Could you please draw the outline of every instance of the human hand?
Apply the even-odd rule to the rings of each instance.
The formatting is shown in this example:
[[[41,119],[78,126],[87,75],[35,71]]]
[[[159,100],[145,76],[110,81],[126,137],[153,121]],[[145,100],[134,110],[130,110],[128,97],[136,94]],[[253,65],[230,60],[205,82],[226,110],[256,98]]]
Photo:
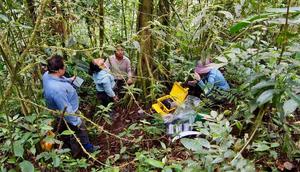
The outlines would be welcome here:
[[[118,96],[114,96],[113,99],[114,102],[118,102],[119,100]]]
[[[194,77],[196,81],[200,81],[201,79],[200,75],[196,72],[194,73]]]
[[[131,79],[130,77],[127,81],[127,84],[130,85],[133,83],[132,77]]]
[[[195,86],[195,85],[197,82],[197,80],[192,80],[194,81],[188,81],[188,83],[187,84],[191,86]]]
[[[70,79],[72,83],[76,78],[75,74],[74,77],[73,75]]]

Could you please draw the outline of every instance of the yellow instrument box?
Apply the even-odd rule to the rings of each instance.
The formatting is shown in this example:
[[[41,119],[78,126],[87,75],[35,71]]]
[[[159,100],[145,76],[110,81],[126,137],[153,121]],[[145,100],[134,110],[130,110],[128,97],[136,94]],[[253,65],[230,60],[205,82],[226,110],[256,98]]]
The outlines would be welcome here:
[[[188,94],[188,88],[183,88],[180,84],[179,82],[175,82],[171,90],[170,94],[157,99],[157,103],[153,104],[152,107],[154,110],[162,116],[171,113],[175,110],[177,106],[181,105],[184,101],[186,97]]]

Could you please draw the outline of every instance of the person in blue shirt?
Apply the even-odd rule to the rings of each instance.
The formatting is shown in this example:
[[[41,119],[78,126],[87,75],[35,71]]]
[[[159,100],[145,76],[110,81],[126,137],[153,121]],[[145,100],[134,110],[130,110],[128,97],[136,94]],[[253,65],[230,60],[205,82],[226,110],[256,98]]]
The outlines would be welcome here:
[[[101,58],[97,58],[90,62],[90,66],[89,73],[92,77],[96,86],[97,94],[97,98],[101,103],[102,105],[106,106],[111,102],[117,102],[118,100],[118,98],[114,90],[115,84],[116,86],[115,80],[112,74],[110,74],[105,64],[105,60]]]
[[[66,114],[69,114],[64,117],[70,128],[74,131],[76,135],[80,140],[85,149],[89,152],[95,151],[98,147],[91,144],[88,137],[85,125],[83,121],[80,117],[71,115],[74,114],[78,111],[79,103],[79,98],[75,88],[71,84],[75,77],[69,78],[64,77],[66,70],[66,66],[64,65],[64,61],[62,57],[58,55],[51,56],[51,58],[47,60],[47,65],[48,71],[44,73],[42,80],[43,82],[43,92],[47,107],[53,110],[63,111],[66,107]],[[79,150],[76,150],[79,146],[73,136],[68,139],[73,155],[77,155]],[[67,129],[62,121],[60,131]]]
[[[214,63],[212,63],[208,60],[204,60],[204,61],[199,60],[196,67],[194,71],[194,81],[189,81],[190,85],[193,84],[197,84],[205,95],[209,97],[216,90],[221,92],[223,91],[227,91],[231,88],[221,72],[218,69],[218,65]]]

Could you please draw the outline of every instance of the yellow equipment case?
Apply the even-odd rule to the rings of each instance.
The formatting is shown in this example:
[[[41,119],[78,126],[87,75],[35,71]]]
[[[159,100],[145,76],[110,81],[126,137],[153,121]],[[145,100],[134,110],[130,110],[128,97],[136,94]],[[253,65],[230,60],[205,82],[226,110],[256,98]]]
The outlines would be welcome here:
[[[183,88],[180,84],[179,82],[175,82],[171,90],[170,94],[157,99],[157,103],[153,104],[152,107],[154,110],[162,116],[169,114],[175,111],[176,107],[182,104],[188,94],[188,88]]]

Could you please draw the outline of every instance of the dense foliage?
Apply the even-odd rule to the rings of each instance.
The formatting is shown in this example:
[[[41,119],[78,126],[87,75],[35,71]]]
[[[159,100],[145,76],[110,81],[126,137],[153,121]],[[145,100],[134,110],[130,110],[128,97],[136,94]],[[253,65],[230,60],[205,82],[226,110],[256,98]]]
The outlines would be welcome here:
[[[300,33],[300,3],[296,0],[209,0],[205,1],[187,0],[122,0],[118,1],[92,0],[87,1],[79,0],[29,0],[23,1],[5,0],[0,2],[0,90],[0,171],[47,171],[51,170],[64,171],[230,171],[247,171],[264,170],[268,171],[299,170],[300,144]],[[213,107],[207,106],[211,101],[203,98],[203,104],[196,109],[201,113],[205,112],[212,116],[213,121],[196,122],[194,128],[202,134],[195,138],[185,138],[172,142],[166,135],[162,120],[150,110],[150,105],[159,97],[166,94],[174,81],[184,82],[188,80],[197,60],[210,57],[213,61],[223,64],[224,73],[232,89],[227,96],[231,101]],[[58,145],[62,142],[57,140],[57,136],[47,135],[48,131],[54,129],[50,122],[55,114],[61,115],[46,109],[41,87],[42,65],[52,54],[59,54],[67,58],[67,75],[78,75],[85,79],[85,83],[78,91],[81,98],[80,108],[86,120],[93,143],[102,146],[100,151],[76,159],[71,156],[69,149],[52,149],[48,151],[41,150],[40,141],[46,141]],[[93,82],[87,73],[88,63],[93,57],[107,57],[113,53],[114,45],[120,43],[125,46],[127,56],[131,59],[133,68],[136,74],[136,84],[126,87],[125,97],[121,101],[119,112],[125,117],[117,125],[109,119],[108,112],[112,109],[97,104]],[[72,135],[73,132],[67,130],[61,135]],[[142,12],[151,9],[151,14]],[[122,126],[120,131],[114,128]],[[148,21],[146,28],[143,21]],[[142,108],[145,113],[138,113]]]

